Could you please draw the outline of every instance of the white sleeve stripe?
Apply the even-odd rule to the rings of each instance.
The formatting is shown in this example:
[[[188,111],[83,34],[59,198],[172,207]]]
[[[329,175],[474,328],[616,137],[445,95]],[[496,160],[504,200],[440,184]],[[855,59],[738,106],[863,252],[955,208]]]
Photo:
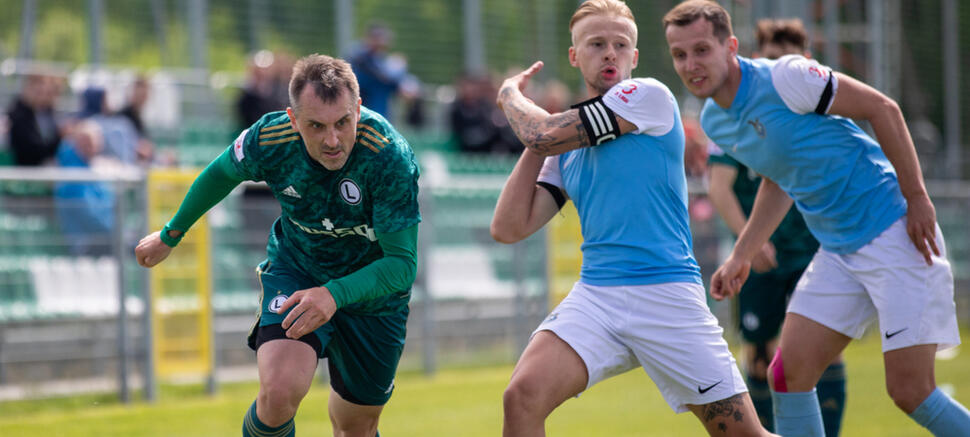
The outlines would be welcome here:
[[[586,106],[583,108],[586,113],[587,117],[591,122],[590,125],[592,126],[595,136],[599,136],[602,134],[599,121],[597,116],[591,111],[589,106]]]
[[[595,109],[599,112],[600,116],[600,120],[605,124],[603,132],[609,132],[613,130],[612,122],[611,122],[609,117],[601,101],[599,101],[594,104]]]

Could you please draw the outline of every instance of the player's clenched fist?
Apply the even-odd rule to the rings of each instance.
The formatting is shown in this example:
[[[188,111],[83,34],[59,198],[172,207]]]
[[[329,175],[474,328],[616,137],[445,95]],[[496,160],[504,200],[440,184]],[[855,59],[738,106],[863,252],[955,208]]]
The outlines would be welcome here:
[[[750,261],[740,261],[733,258],[729,258],[712,276],[710,294],[714,299],[719,301],[733,296],[739,293],[750,272],[751,265]]]
[[[160,237],[160,232],[156,231],[140,240],[135,250],[136,259],[140,266],[149,268],[154,266],[168,257],[173,248],[163,243]]]

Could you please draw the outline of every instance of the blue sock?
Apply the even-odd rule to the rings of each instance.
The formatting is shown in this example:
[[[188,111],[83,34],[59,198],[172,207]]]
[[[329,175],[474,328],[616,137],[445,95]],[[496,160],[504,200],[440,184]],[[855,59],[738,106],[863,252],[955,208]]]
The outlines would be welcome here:
[[[964,436],[970,435],[970,413],[965,407],[948,396],[937,388],[909,415],[915,421],[930,431],[936,437]]]
[[[749,393],[757,414],[761,423],[769,432],[773,432],[774,426],[771,392],[768,383],[765,379],[759,379],[748,375],[746,380]]]
[[[256,412],[256,401],[254,401],[244,417],[242,432],[243,437],[295,437],[295,422],[291,419],[279,427],[271,427],[262,423],[258,418]]]
[[[816,390],[806,392],[794,392],[788,393],[771,391],[773,401],[775,426],[775,432],[786,437],[824,437],[823,422]]]
[[[822,415],[825,433],[826,437],[837,437],[839,434],[846,401],[846,375],[843,363],[836,363],[829,366],[822,375],[816,386]]]

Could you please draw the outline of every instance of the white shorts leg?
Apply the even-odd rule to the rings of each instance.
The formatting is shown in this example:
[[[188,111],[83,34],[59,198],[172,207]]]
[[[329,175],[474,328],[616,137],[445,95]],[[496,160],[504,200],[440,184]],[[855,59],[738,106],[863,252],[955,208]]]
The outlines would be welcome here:
[[[747,391],[743,378],[722,336],[723,332],[707,306],[703,286],[691,283],[673,283],[637,286],[600,287],[577,283],[569,295],[536,330],[551,330],[569,344],[582,358],[589,372],[588,387],[611,376],[619,374],[641,365],[657,386],[667,403],[678,413],[686,411],[689,404],[701,405],[724,399]]]
[[[952,271],[946,256],[944,239],[938,225],[936,243],[942,255],[932,257],[933,265],[928,266],[907,235],[905,217],[897,221],[879,236],[855,253],[842,255],[820,250],[797,286],[788,311],[800,314],[853,338],[859,338],[872,320],[878,318],[883,352],[923,344],[937,344],[940,350],[958,345],[960,341],[957,324]]]

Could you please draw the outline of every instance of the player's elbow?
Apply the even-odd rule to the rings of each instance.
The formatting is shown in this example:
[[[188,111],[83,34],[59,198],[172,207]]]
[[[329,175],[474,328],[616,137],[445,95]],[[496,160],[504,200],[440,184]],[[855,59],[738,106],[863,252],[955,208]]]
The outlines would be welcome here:
[[[491,223],[490,228],[490,232],[493,239],[499,243],[508,244],[513,244],[525,238],[524,232],[519,231],[515,225],[505,220],[495,218]]]

